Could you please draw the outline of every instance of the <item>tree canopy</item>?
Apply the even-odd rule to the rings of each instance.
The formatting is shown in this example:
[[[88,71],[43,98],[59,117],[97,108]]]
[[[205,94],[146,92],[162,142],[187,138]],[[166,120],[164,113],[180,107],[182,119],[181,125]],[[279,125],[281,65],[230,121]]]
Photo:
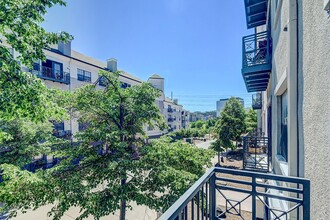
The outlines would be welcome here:
[[[256,129],[257,127],[257,112],[251,108],[247,110],[246,111],[246,119],[245,117],[246,131],[249,132],[250,132]]]
[[[94,85],[88,85],[80,88],[72,95],[70,107],[76,112],[81,122],[88,122],[87,128],[76,135],[77,142],[74,146],[64,145],[58,145],[52,148],[52,154],[61,159],[60,163],[52,169],[38,172],[28,181],[19,177],[31,175],[24,171],[18,176],[11,174],[19,171],[11,165],[5,165],[4,178],[0,192],[0,200],[5,202],[3,209],[9,211],[13,208],[24,210],[28,208],[36,208],[56,201],[51,213],[54,219],[59,219],[72,206],[81,207],[80,220],[90,215],[97,219],[121,209],[120,219],[124,219],[126,210],[132,200],[141,205],[146,205],[156,210],[165,210],[192,184],[204,173],[206,166],[211,165],[210,160],[213,155],[212,151],[203,150],[187,143],[171,142],[165,138],[154,141],[149,144],[145,143],[143,136],[144,132],[143,128],[145,124],[162,127],[165,123],[155,102],[155,98],[159,95],[157,90],[147,83],[122,89],[117,74],[104,71],[99,74],[107,80],[107,87],[103,90]]]
[[[46,31],[39,24],[44,21],[44,16],[47,8],[53,7],[55,5],[65,5],[65,2],[61,0],[51,0],[43,1],[37,0],[33,1],[19,0],[2,0],[0,3],[0,104],[0,119],[27,118],[34,120],[45,121],[63,111],[51,101],[48,90],[44,84],[32,74],[27,72],[23,72],[20,64],[24,64],[27,68],[31,68],[32,64],[37,60],[45,60],[44,49],[57,42],[71,40],[72,36],[64,32],[58,33],[51,33]],[[19,55],[14,57],[13,51]]]
[[[220,114],[220,116],[215,126],[215,134],[217,139],[216,144],[213,145],[214,149],[219,152],[225,149],[233,147],[233,141],[239,141],[242,134],[246,131],[245,118],[245,111],[241,103],[237,99],[232,97],[226,103],[224,109]]]

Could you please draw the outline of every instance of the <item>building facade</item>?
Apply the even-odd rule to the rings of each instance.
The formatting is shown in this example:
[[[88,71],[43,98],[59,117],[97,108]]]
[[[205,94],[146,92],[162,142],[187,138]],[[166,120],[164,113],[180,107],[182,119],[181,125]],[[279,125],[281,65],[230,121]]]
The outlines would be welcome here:
[[[45,49],[44,51],[47,59],[43,62],[36,62],[33,66],[32,73],[36,75],[43,80],[47,87],[51,88],[55,87],[63,90],[72,91],[86,84],[94,84],[101,89],[105,87],[105,82],[99,77],[98,70],[107,70],[113,72],[117,72],[117,60],[112,58],[104,62],[95,59],[82,54],[71,49],[71,42],[55,45],[50,49]],[[156,100],[156,104],[159,108],[161,113],[172,129],[166,130],[163,131],[156,127],[145,126],[146,135],[151,138],[159,137],[171,130],[177,130],[182,128],[181,121],[181,116],[182,106],[176,104],[165,98],[164,91],[164,79],[158,75],[154,74],[147,80],[152,86],[160,91],[160,96]],[[67,138],[72,138],[72,135],[83,129],[85,125],[78,122],[78,118],[72,118],[69,120],[58,123],[54,123],[55,136]],[[124,71],[121,71],[119,78],[122,89],[140,84],[144,81]],[[177,112],[173,114],[169,114],[168,109],[171,104]],[[28,71],[32,71],[27,69],[23,67],[23,70]],[[173,121],[168,121],[173,119]]]
[[[183,111],[182,105],[178,104],[178,100],[177,99],[173,99],[173,100],[167,97],[165,97],[164,104],[165,111],[164,116],[165,114],[165,119],[167,122],[168,128],[169,126],[168,131],[176,131],[182,129],[182,109]]]
[[[222,110],[224,109],[225,105],[229,99],[230,98],[225,98],[227,99],[221,99],[216,102],[216,116],[219,117]],[[239,100],[243,107],[244,107],[244,99],[238,97],[234,97]]]
[[[329,207],[330,193],[330,175],[329,171],[330,163],[328,159],[330,152],[330,98],[329,94],[330,84],[330,29],[329,0],[316,1],[304,0],[299,1],[293,0],[261,0],[259,5],[255,4],[250,0],[245,0],[247,22],[248,28],[255,28],[255,34],[243,38],[243,62],[242,73],[248,92],[258,92],[252,100],[258,107],[260,115],[259,122],[263,131],[268,137],[271,144],[271,166],[272,172],[284,176],[304,177],[311,180],[311,219],[328,219],[330,215]]]

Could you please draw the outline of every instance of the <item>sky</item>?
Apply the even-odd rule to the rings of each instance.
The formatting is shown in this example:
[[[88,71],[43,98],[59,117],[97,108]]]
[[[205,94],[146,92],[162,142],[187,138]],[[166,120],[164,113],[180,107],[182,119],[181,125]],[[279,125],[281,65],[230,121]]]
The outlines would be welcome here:
[[[66,31],[73,35],[72,49],[91,57],[104,61],[110,58],[116,58],[118,62],[118,69],[123,70],[143,80],[147,80],[151,75],[155,73],[165,78],[165,93],[169,98],[173,92],[173,97],[179,99],[179,103],[183,105],[185,109],[192,111],[207,111],[216,110],[216,100],[233,96],[244,98],[246,107],[251,106],[251,95],[247,91],[241,74],[242,58],[242,37],[251,34],[253,30],[247,30],[245,17],[244,0],[67,0],[67,7],[59,6],[49,9],[43,24],[46,30],[55,32]]]

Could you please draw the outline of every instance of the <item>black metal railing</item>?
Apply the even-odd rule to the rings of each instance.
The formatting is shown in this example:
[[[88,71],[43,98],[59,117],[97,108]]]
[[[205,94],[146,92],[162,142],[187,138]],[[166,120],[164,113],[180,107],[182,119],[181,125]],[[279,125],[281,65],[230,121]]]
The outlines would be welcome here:
[[[230,219],[234,216],[238,219],[293,219],[291,218],[307,220],[310,220],[310,181],[306,179],[294,177],[287,177],[271,174],[214,167],[208,171],[192,186],[164,213],[160,216],[159,220],[186,220],[191,219],[202,220],[207,219],[207,220]]]
[[[262,32],[243,37],[243,68],[257,66],[255,65],[270,64],[271,62],[271,39],[269,36],[267,31],[263,32]]]
[[[168,122],[173,122],[174,120],[174,118],[170,117],[169,119],[168,117]]]
[[[252,97],[252,108],[255,109],[261,109],[262,107],[262,94],[260,93],[255,93],[257,94],[253,94]]]
[[[72,134],[71,130],[57,130],[59,131],[55,131],[54,130],[53,135],[58,138],[62,138],[67,139],[67,140],[71,138]]]
[[[243,139],[243,169],[250,170],[252,170],[264,172],[270,172],[271,148],[270,150],[269,139],[270,138],[260,135],[256,135],[254,136],[244,136]]]
[[[46,80],[50,80],[56,82],[64,83],[66,84],[70,84],[70,75],[69,73],[57,70],[55,70],[49,67],[42,66],[40,70],[35,69],[31,72],[37,75],[38,77]]]

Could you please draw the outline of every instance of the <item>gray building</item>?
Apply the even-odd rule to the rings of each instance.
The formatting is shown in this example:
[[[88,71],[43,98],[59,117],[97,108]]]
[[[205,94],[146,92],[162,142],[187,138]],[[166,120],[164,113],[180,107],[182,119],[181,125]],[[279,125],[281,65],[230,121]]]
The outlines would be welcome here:
[[[330,0],[315,1],[311,0],[289,0],[285,1],[279,0],[273,0],[263,1],[252,10],[253,2],[249,0],[245,0],[247,22],[248,28],[255,28],[255,34],[243,38],[243,64],[242,73],[248,92],[262,92],[262,96],[256,97],[263,102],[260,108],[262,130],[268,136],[271,143],[271,170],[276,174],[284,176],[304,177],[310,179],[311,185],[311,219],[329,219],[330,213],[330,184],[329,160],[330,150],[330,98],[329,94],[330,86],[330,19],[329,14]],[[277,204],[270,199],[269,203],[270,207],[283,206],[288,206],[287,202],[281,201]],[[293,211],[290,215],[290,219],[302,219],[304,215]],[[259,17],[252,16],[257,13]]]
[[[224,109],[226,102],[230,99],[228,98],[224,99],[221,99],[216,102],[216,116],[219,117],[221,112]],[[239,100],[243,106],[244,108],[244,99],[238,97],[234,97]]]

